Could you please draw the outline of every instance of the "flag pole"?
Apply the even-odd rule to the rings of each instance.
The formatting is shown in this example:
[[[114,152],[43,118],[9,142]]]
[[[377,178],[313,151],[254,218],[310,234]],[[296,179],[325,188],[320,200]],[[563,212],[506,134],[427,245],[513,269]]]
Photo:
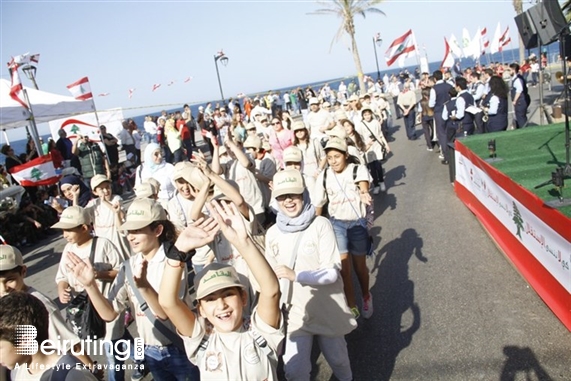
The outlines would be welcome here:
[[[28,119],[32,128],[31,129],[31,137],[34,142],[36,151],[37,151],[39,157],[44,156],[40,142],[34,115],[31,103],[28,96],[26,88],[22,87],[22,92],[30,114],[30,118]]]
[[[103,144],[105,155],[105,160],[106,160],[109,167],[110,168],[111,168],[111,164],[109,160],[109,156],[107,151],[107,147],[104,141],[102,133],[101,134],[100,124],[96,107],[94,97],[90,98],[92,99],[93,107],[96,120],[97,127],[99,132],[99,136],[102,144]]]

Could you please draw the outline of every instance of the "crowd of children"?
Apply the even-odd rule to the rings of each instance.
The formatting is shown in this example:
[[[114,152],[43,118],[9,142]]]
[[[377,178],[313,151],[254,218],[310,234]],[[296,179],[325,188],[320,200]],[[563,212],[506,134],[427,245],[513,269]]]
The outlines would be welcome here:
[[[52,202],[60,222],[41,222],[54,229],[61,229],[67,244],[62,253],[55,281],[60,302],[66,306],[85,294],[91,307],[105,323],[106,380],[124,380],[125,374],[112,350],[118,342],[134,342],[125,327],[125,313],[130,311],[136,325],[136,337],[144,342],[144,362],[135,363],[150,372],[155,380],[278,380],[277,363],[283,360],[286,379],[308,381],[311,371],[311,348],[314,337],[338,380],[353,380],[345,335],[356,328],[358,319],[373,316],[373,299],[369,289],[369,271],[365,259],[371,248],[368,220],[374,197],[384,190],[382,163],[390,149],[382,131],[384,110],[369,96],[350,100],[352,106],[318,115],[308,126],[301,120],[292,123],[277,116],[268,121],[263,111],[245,126],[247,138],[239,139],[230,128],[221,143],[213,135],[211,164],[200,153],[175,165],[164,162],[159,144],[148,144],[136,176],[135,199],[125,211],[123,198],[113,194],[111,180],[104,175],[92,176],[89,190],[83,181],[70,175],[59,184],[63,197]],[[28,300],[29,308],[2,302],[0,306],[0,351],[18,346],[14,324],[45,325],[47,308],[48,326],[59,327],[38,333],[37,340],[56,337],[63,330],[77,341],[81,328],[64,320],[47,298],[24,284],[26,270],[21,253],[13,246],[3,246],[0,258],[0,299]],[[37,363],[81,362],[94,369],[90,358],[15,356],[1,362],[15,371],[15,380],[41,377],[42,372],[30,365]],[[92,379],[92,375],[86,370],[64,379]],[[319,128],[327,137],[312,138],[312,128]],[[279,159],[274,156],[270,141],[280,145]],[[361,290],[353,290],[353,268]],[[23,371],[15,364],[27,364]],[[135,372],[134,377],[143,377],[142,372]]]

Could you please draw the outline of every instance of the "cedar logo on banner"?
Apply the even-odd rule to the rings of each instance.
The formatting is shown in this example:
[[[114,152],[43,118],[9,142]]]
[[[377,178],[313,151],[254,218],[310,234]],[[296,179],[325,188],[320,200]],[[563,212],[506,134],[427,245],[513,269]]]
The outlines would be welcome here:
[[[89,82],[88,77],[83,77],[77,81],[67,86],[67,87],[76,100],[87,100],[93,98],[93,96],[91,91]]]
[[[10,172],[15,180],[22,186],[44,186],[56,184],[60,180],[61,176],[54,167],[51,157],[47,155],[30,161],[22,165],[16,166],[11,168]]]

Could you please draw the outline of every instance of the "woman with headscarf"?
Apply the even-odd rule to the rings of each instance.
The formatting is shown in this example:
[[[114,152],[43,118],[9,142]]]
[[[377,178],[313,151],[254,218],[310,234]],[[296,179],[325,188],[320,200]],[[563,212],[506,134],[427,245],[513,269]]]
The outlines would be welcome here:
[[[173,176],[174,166],[164,160],[160,146],[155,143],[151,143],[146,146],[144,154],[144,162],[137,169],[135,183],[137,185],[145,181],[151,177],[160,182],[161,186],[158,195],[158,199],[166,206],[168,202],[173,196],[176,189],[173,180]]]
[[[62,195],[63,193],[64,198],[57,197],[53,199],[51,205],[60,215],[66,207],[71,205],[85,207],[93,197],[93,195],[91,191],[79,177],[74,175],[70,175],[62,178],[59,185]]]

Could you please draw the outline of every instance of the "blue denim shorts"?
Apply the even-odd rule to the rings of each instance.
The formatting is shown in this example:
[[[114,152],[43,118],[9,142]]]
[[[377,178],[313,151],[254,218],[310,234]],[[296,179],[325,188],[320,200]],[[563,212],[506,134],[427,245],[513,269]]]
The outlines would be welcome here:
[[[364,255],[368,253],[368,234],[367,229],[363,226],[367,226],[365,220],[353,221],[346,221],[331,219],[336,238],[339,251],[341,254],[348,253],[355,255]]]

